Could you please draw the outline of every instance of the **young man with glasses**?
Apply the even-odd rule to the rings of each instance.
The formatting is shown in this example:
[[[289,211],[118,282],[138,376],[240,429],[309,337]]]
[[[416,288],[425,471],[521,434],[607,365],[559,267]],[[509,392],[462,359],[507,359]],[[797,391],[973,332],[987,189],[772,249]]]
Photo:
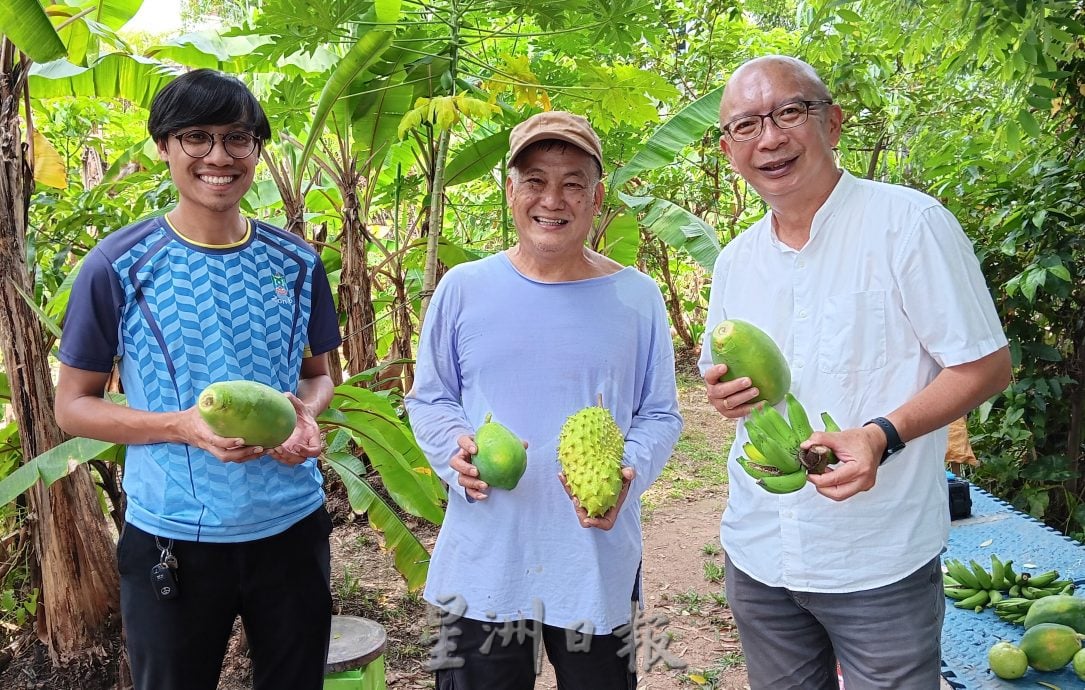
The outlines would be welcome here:
[[[944,610],[939,557],[948,536],[948,497],[943,464],[948,424],[1007,386],[1011,372],[1007,343],[973,249],[958,223],[938,201],[914,190],[853,177],[836,166],[834,150],[841,136],[842,112],[815,71],[803,61],[783,56],[766,56],[739,66],[726,85],[720,106],[721,146],[732,166],[765,201],[770,212],[723,248],[714,268],[701,367],[711,404],[739,425],[729,459],[729,498],[720,529],[726,554],[727,597],[739,629],[752,689],[835,689],[837,661],[848,689],[927,690],[939,686],[941,626]],[[823,444],[834,450],[839,463],[792,494],[774,495],[757,486],[735,461],[748,437],[743,424],[759,391],[745,378],[721,382],[727,364],[712,365],[710,329],[725,318],[752,321],[772,336],[790,362],[793,392],[813,416],[827,410],[844,430],[837,433],[816,432],[802,445]]]
[[[86,256],[72,290],[60,348],[61,363],[55,410],[58,423],[69,433],[128,445],[125,463],[126,523],[118,544],[122,616],[133,681],[137,690],[215,690],[234,619],[240,614],[250,647],[255,690],[318,690],[322,687],[331,621],[329,521],[316,459],[322,443],[315,419],[333,396],[326,354],[341,343],[328,281],[318,255],[300,238],[240,214],[239,201],[251,186],[260,150],[272,133],[258,101],[239,80],[210,70],[199,70],[177,77],[153,99],[148,127],[179,194],[176,206],[162,216],[149,218],[108,235]],[[200,392],[213,381],[254,380],[285,392],[299,417],[293,434],[277,448],[249,447],[242,438],[221,438],[206,426],[195,405]],[[122,405],[103,397],[115,362],[127,403]]]

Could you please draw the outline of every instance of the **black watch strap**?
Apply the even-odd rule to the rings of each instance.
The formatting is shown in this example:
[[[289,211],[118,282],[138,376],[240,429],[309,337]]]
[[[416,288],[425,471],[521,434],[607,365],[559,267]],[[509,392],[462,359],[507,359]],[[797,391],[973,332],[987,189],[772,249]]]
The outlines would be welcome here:
[[[882,430],[886,438],[886,448],[880,460],[879,464],[884,464],[889,457],[905,448],[905,444],[901,439],[894,425],[887,419],[883,417],[876,417],[864,423],[863,427],[874,423]]]

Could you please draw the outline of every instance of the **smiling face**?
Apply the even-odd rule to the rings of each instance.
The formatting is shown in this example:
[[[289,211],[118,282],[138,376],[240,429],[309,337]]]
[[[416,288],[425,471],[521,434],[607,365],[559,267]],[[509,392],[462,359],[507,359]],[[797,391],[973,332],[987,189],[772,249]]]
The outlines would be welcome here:
[[[160,157],[168,163],[171,176],[179,194],[180,200],[177,207],[177,214],[181,217],[207,217],[220,214],[233,218],[238,214],[240,200],[252,185],[259,147],[245,158],[234,158],[227,153],[220,137],[231,132],[245,131],[244,126],[237,124],[223,125],[203,125],[182,128],[174,135],[197,129],[216,135],[211,152],[203,158],[196,158],[187,154],[176,137],[171,134],[157,142]]]
[[[517,156],[506,183],[508,201],[518,233],[520,251],[538,262],[552,262],[581,256],[595,215],[601,206],[604,190],[594,158],[578,147],[560,142],[544,141],[532,145]]]
[[[763,130],[757,138],[736,143],[726,134],[721,137],[721,147],[734,168],[762,197],[775,211],[789,205],[818,207],[830,193],[840,175],[832,152],[839,140],[842,112],[838,105],[821,105],[810,108],[808,121],[794,128],[781,129],[769,118],[763,119]],[[721,124],[725,124],[738,117],[765,114],[784,104],[795,101],[829,99],[828,91],[810,67],[804,63],[780,57],[770,57],[746,63],[735,72],[725,89],[720,109]]]

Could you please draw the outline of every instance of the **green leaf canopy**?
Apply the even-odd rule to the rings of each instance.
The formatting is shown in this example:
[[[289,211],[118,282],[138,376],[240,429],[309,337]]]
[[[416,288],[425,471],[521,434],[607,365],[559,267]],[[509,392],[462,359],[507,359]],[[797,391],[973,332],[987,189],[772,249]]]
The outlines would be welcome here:
[[[60,58],[66,54],[66,48],[38,0],[3,0],[0,4],[0,34],[8,38],[12,43],[36,62],[46,62]]]

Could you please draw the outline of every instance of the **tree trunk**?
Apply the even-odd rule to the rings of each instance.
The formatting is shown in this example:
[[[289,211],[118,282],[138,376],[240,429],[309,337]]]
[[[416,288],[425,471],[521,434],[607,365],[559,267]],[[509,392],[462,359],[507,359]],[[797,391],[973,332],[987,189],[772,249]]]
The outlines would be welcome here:
[[[367,245],[359,214],[356,180],[352,175],[341,190],[343,197],[343,226],[340,238],[342,257],[339,289],[340,309],[347,315],[343,349],[349,376],[377,366],[375,315],[372,299],[372,287],[367,264]]]
[[[396,282],[395,334],[396,349],[399,357],[409,360],[413,360],[412,347],[412,338],[413,332],[411,303],[406,291],[405,283],[401,280]],[[406,362],[403,366],[402,377],[404,393],[409,391],[413,385],[414,368],[412,363]],[[398,274],[402,276],[402,269]]]
[[[435,160],[432,166],[431,201],[428,220],[425,226],[427,239],[423,279],[420,295],[421,299],[419,321],[420,330],[437,283],[438,247],[442,230],[444,209],[444,172],[451,130],[447,129],[440,132],[436,149]]]
[[[666,289],[665,301],[671,318],[671,322],[677,336],[686,348],[691,348],[696,345],[688,325],[686,311],[683,304],[683,299],[674,281],[669,264],[669,255],[666,244],[656,239],[656,246],[658,250],[659,267]]]
[[[89,471],[83,465],[46,490],[40,483],[28,492],[32,523],[36,577],[40,579],[42,604],[36,618],[38,636],[47,647],[54,663],[63,664],[101,651],[110,617],[119,610],[119,584],[113,546]],[[65,440],[52,415],[54,395],[44,334],[38,319],[20,293],[34,295],[25,256],[29,198],[33,181],[20,128],[20,84],[6,59],[0,66],[0,342],[0,347],[11,390],[11,404],[20,435],[24,460],[29,460]]]

